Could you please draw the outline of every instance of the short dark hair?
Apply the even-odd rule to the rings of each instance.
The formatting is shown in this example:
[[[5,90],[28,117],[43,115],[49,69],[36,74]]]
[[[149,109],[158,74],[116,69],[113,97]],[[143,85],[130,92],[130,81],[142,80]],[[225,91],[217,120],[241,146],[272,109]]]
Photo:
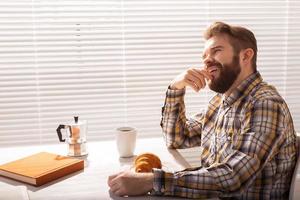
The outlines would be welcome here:
[[[243,27],[239,26],[232,26],[223,22],[215,22],[211,25],[210,25],[204,33],[204,38],[207,40],[214,36],[218,35],[225,34],[228,36],[230,44],[231,44],[234,49],[235,52],[238,53],[243,49],[250,48],[254,51],[254,54],[252,60],[252,65],[254,70],[256,71],[257,50],[257,42],[253,32]]]

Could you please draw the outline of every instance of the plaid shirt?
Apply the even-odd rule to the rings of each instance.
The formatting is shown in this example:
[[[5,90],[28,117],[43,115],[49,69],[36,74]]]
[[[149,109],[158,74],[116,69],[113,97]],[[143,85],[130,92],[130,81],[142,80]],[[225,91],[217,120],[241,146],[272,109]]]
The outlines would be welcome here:
[[[187,148],[201,145],[204,149],[201,157],[202,167],[188,169],[173,173],[154,168],[154,182],[152,194],[157,195],[168,195],[202,199],[214,197],[236,199],[260,199],[264,200],[273,199],[287,199],[292,175],[297,158],[296,143],[296,135],[290,113],[286,104],[275,88],[263,82],[260,74],[256,72],[243,81],[228,97],[218,94],[210,100],[207,110],[189,119],[185,117],[184,95],[186,90],[167,90],[165,104],[163,108],[161,125],[165,134],[166,143],[169,148]]]

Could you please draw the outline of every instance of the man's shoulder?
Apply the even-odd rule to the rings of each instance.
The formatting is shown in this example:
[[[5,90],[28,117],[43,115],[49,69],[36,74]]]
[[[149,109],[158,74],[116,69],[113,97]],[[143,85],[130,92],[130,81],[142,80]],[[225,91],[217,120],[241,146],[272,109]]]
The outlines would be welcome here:
[[[265,82],[261,82],[261,83],[257,85],[249,95],[250,101],[254,104],[267,101],[275,103],[284,104],[285,102],[283,98],[279,93],[275,87]]]

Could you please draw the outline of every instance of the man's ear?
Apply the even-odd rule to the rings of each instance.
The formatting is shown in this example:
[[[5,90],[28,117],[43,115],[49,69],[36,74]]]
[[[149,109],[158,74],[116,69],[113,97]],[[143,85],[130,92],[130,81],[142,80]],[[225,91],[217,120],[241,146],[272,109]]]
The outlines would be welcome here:
[[[249,48],[241,50],[240,55],[240,61],[245,64],[251,64],[252,59],[254,55],[254,53],[253,49]]]

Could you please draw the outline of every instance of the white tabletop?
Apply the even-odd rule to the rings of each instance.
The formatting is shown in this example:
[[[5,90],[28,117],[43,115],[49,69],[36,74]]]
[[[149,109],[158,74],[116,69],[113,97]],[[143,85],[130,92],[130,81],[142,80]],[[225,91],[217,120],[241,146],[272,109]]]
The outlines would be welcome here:
[[[131,169],[134,158],[120,159],[117,152],[115,141],[104,141],[102,142],[92,142],[88,143],[88,150],[89,154],[85,160],[85,169],[54,181],[39,187],[36,187],[2,177],[0,177],[0,185],[23,185],[27,187],[29,196],[31,200],[56,200],[60,199],[65,200],[93,200],[112,199],[116,200],[125,198],[117,197],[110,193],[107,183],[107,177],[112,174],[124,169]],[[171,171],[183,169],[191,166],[182,156],[177,150],[168,150],[164,143],[163,138],[148,138],[146,139],[138,139],[137,141],[135,153],[136,155],[144,152],[151,152],[157,154],[161,158],[164,169]],[[25,146],[21,147],[0,148],[1,153],[0,164],[1,164],[42,151],[66,155],[67,151],[67,144],[63,143],[52,145]],[[140,197],[131,197],[125,199],[147,199],[151,200],[158,199],[176,199],[173,198],[146,196]]]

